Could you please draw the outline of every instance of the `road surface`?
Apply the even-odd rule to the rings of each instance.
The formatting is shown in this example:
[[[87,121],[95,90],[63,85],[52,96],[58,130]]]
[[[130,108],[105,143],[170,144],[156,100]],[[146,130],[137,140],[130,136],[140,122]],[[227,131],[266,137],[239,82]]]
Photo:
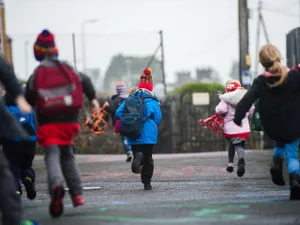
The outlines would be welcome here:
[[[48,213],[48,206],[49,202],[46,185],[46,176],[43,158],[39,155],[35,161],[35,167],[37,171],[37,183],[38,195],[37,199],[31,202],[23,196],[24,212],[26,218],[38,220],[43,225],[55,224],[60,225],[94,225],[98,224],[105,225],[124,225],[145,224],[149,225],[164,224],[217,224],[256,224],[288,224],[292,225],[300,224],[300,202],[289,202],[289,191],[288,186],[280,187],[273,185],[270,179],[269,170],[271,151],[252,151],[246,153],[246,175],[241,178],[237,177],[236,170],[231,174],[227,173],[225,169],[227,158],[226,152],[167,155],[155,155],[155,171],[152,185],[153,191],[144,191],[138,175],[130,173],[130,163],[125,163],[125,155],[77,155],[85,191],[84,195],[87,202],[85,206],[73,209],[67,194],[65,198],[65,214],[59,219],[52,219]]]

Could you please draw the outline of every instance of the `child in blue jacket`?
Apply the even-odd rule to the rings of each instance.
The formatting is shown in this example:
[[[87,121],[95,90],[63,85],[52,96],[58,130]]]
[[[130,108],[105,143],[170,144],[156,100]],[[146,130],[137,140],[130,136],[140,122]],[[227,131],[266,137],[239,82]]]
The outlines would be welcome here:
[[[9,93],[6,93],[4,97],[6,108],[9,112],[13,114],[18,121],[29,136],[29,140],[23,140],[19,137],[12,137],[11,139],[3,140],[2,145],[3,151],[9,163],[14,176],[17,190],[17,194],[22,195],[22,189],[20,181],[24,184],[27,196],[27,198],[31,200],[35,199],[36,195],[35,182],[35,172],[32,166],[36,151],[36,126],[35,115],[34,110],[30,113],[25,114],[21,112],[14,99]]]
[[[141,180],[144,185],[145,190],[152,190],[151,181],[153,175],[154,165],[152,155],[152,151],[154,146],[157,142],[158,134],[158,125],[162,118],[162,114],[160,108],[159,102],[155,95],[152,92],[153,89],[152,72],[150,68],[146,68],[141,76],[140,81],[138,85],[138,90],[133,94],[136,95],[146,97],[146,96],[151,98],[144,98],[144,103],[146,107],[144,118],[146,120],[143,126],[143,129],[140,135],[135,139],[128,139],[129,144],[132,146],[132,149],[134,156],[133,164],[135,161],[136,155],[141,152],[143,156],[143,167],[141,173]],[[124,106],[126,101],[125,100],[117,110],[115,115],[117,119],[120,119],[124,110]]]

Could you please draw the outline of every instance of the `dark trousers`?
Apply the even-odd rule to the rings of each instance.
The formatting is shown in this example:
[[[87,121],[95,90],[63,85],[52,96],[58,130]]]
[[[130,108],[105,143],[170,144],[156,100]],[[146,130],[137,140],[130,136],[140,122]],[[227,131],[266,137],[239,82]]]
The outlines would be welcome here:
[[[14,181],[13,175],[9,167],[9,165],[3,153],[3,152],[0,151],[0,209],[2,213],[2,225],[20,225],[21,221],[22,212],[21,209],[21,198],[16,193],[16,189]]]
[[[3,151],[9,163],[12,172],[14,176],[15,180],[16,187],[19,192],[22,193],[22,190],[20,181],[24,181],[22,180],[26,177],[32,178],[31,179],[34,184],[35,180],[35,172],[32,168],[32,164],[35,154],[35,143],[25,144],[21,145],[10,143],[4,143],[3,146]]]
[[[228,139],[229,144],[228,147],[228,161],[229,163],[233,163],[235,155],[235,152],[239,153],[238,154],[239,159],[242,158],[244,158],[245,154],[244,148],[245,142],[243,139],[239,138],[230,138],[232,139]]]
[[[137,154],[142,153],[143,157],[142,161],[143,167],[141,173],[141,179],[142,183],[146,184],[150,184],[153,174],[154,168],[154,164],[152,156],[152,153],[154,145],[150,144],[147,144],[143,145],[132,145],[132,149],[134,156],[134,158]]]

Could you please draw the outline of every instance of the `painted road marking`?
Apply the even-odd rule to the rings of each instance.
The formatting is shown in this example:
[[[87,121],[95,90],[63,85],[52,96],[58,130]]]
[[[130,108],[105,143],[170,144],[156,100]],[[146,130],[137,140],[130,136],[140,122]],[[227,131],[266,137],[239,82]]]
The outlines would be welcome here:
[[[244,210],[249,208],[249,205],[241,204],[228,205],[218,206],[213,206],[205,204],[198,204],[186,205],[182,204],[181,207],[190,208],[190,206],[196,206],[192,213],[187,212],[187,216],[180,218],[158,218],[136,217],[108,215],[109,211],[114,212],[115,208],[110,209],[108,208],[99,208],[100,215],[98,214],[92,215],[70,216],[65,215],[60,219],[71,220],[76,220],[80,219],[87,220],[98,220],[111,221],[128,222],[137,223],[168,224],[181,224],[185,223],[206,222],[220,222],[239,221],[243,220],[247,218],[247,214],[235,213],[230,213],[229,210]],[[120,206],[119,210],[120,209],[127,206]],[[152,205],[152,207],[156,207],[156,205]],[[178,205],[169,205],[171,206],[178,206]],[[167,203],[165,206],[169,206]],[[151,205],[148,206],[151,208]]]
[[[101,189],[101,187],[83,187],[83,190],[97,190]],[[65,188],[65,191],[69,191],[69,188]]]

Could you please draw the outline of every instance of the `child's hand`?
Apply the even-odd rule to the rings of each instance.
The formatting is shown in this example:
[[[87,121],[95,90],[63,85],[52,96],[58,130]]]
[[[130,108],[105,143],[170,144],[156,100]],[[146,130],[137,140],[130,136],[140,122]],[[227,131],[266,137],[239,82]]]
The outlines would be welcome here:
[[[118,133],[113,133],[114,136],[119,135],[121,134]]]
[[[24,96],[21,95],[16,98],[16,103],[19,107],[22,113],[30,113],[32,110],[32,108],[28,103],[24,97]]]
[[[91,102],[91,111],[94,113],[95,112],[99,114],[100,110],[100,106],[98,100],[97,99],[93,99]]]

